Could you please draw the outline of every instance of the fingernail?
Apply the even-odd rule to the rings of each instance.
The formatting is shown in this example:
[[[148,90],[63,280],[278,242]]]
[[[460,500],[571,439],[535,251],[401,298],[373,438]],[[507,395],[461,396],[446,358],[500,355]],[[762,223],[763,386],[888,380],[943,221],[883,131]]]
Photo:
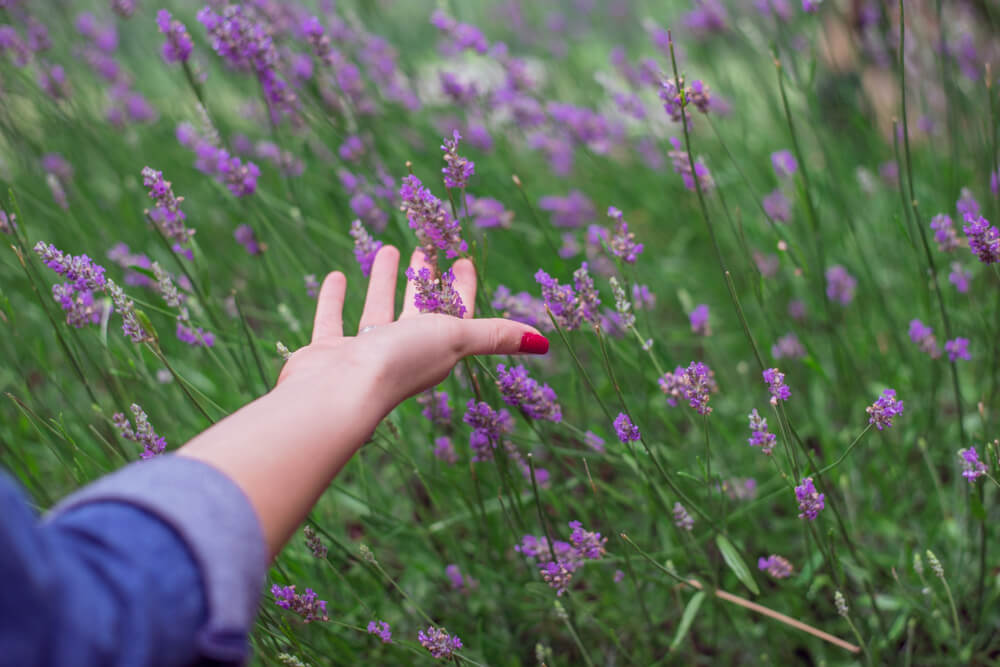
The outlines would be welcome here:
[[[541,335],[529,332],[523,334],[518,351],[531,354],[546,354],[549,348],[549,342],[547,338]]]

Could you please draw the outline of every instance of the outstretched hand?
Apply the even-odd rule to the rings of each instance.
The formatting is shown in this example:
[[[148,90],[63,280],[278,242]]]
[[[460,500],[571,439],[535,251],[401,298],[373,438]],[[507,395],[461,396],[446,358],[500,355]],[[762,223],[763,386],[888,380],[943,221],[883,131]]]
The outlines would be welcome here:
[[[414,285],[408,281],[401,314],[395,317],[395,296],[400,253],[394,246],[384,246],[374,259],[363,312],[355,336],[344,336],[343,312],[347,285],[346,275],[336,270],[324,279],[319,295],[311,344],[294,353],[281,372],[279,383],[308,383],[334,392],[332,384],[342,387],[374,387],[376,400],[374,406],[384,413],[375,417],[376,421],[403,400],[442,381],[461,358],[476,354],[546,353],[549,343],[534,327],[500,318],[473,319],[477,286],[475,267],[470,260],[460,259],[454,263],[455,286],[467,310],[463,320],[446,315],[419,312],[414,303]],[[423,253],[417,248],[411,258],[410,265],[415,271],[427,266]]]

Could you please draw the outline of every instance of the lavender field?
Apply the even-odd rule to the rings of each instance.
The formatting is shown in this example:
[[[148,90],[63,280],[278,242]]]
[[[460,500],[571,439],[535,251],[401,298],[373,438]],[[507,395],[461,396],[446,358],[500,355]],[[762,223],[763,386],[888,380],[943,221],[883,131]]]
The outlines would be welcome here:
[[[309,343],[319,283],[333,269],[347,273],[346,333],[354,336],[374,255],[382,245],[425,249],[430,268],[408,272],[419,310],[513,319],[536,326],[552,343],[545,357],[468,357],[438,386],[393,410],[326,492],[300,533],[272,565],[253,637],[254,663],[268,665],[845,665],[984,665],[1000,663],[1000,542],[994,529],[1000,468],[1000,218],[997,88],[1000,84],[1000,4],[951,0],[675,0],[362,0],[203,2],[0,0],[0,461],[44,511],[75,488],[134,461],[162,456],[274,386],[286,357]],[[449,266],[460,256],[474,260],[479,283],[474,303],[460,302]]]

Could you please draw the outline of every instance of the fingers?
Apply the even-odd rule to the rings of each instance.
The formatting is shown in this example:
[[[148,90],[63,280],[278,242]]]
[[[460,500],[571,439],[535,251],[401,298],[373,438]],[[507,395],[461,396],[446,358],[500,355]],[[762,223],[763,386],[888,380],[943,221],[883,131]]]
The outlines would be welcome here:
[[[338,338],[343,336],[342,314],[346,289],[346,278],[343,273],[336,271],[326,275],[320,290],[314,321],[312,342],[318,342],[326,338]]]
[[[549,340],[534,328],[524,324],[500,318],[485,318],[462,321],[457,328],[457,350],[460,356],[487,354],[546,354],[549,347]]]
[[[459,259],[452,267],[455,277],[454,285],[460,296],[463,304],[466,309],[464,317],[468,319],[472,318],[474,314],[477,285],[476,269],[471,261],[467,259]]]
[[[400,319],[411,317],[419,314],[418,310],[414,304],[415,288],[413,281],[407,280],[404,296],[404,300]],[[431,266],[426,261],[421,248],[416,248],[413,253],[409,265],[414,271],[418,271],[422,268]]]
[[[359,324],[359,331],[367,326],[383,325],[393,321],[395,314],[394,310],[396,285],[400,255],[399,251],[393,246],[384,246],[378,252],[373,263],[364,308]]]

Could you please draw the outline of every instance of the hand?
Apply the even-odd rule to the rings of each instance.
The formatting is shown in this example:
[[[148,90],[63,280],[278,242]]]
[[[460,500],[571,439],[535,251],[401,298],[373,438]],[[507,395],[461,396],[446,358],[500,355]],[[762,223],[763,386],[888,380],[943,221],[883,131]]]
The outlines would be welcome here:
[[[414,285],[408,281],[401,315],[395,320],[395,292],[400,254],[394,246],[384,246],[374,260],[365,303],[358,329],[375,328],[355,336],[344,336],[342,315],[347,283],[344,273],[337,271],[326,276],[319,294],[311,343],[293,354],[282,370],[278,382],[294,384],[329,395],[346,389],[370,392],[372,409],[365,416],[373,428],[390,411],[403,400],[444,380],[459,359],[472,354],[514,354],[524,352],[545,354],[549,343],[534,327],[504,319],[473,319],[477,286],[475,269],[471,261],[462,258],[454,263],[455,286],[467,311],[463,319],[440,314],[420,313],[414,304]],[[427,266],[422,252],[417,248],[411,257],[410,266],[416,270]]]

